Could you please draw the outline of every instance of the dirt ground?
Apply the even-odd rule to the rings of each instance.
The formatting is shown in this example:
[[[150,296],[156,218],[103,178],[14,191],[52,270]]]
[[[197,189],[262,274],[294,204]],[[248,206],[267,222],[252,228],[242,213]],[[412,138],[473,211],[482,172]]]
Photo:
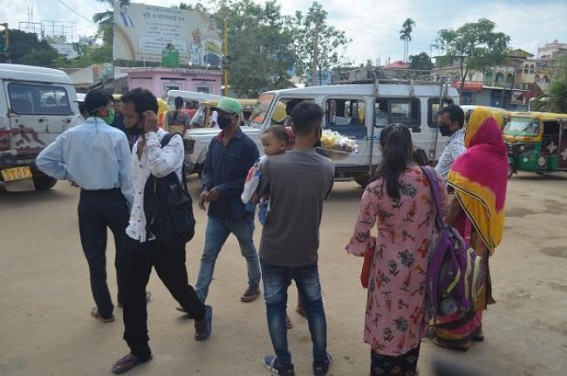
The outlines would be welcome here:
[[[0,323],[0,376],[64,375],[111,375],[110,366],[118,358],[127,353],[127,346],[122,339],[123,327],[120,308],[115,311],[117,321],[103,325],[88,314],[94,305],[89,288],[87,264],[80,248],[76,210],[79,191],[67,182],[59,182],[52,191],[44,192],[12,193],[0,192]],[[422,344],[419,365],[421,376],[433,376],[431,366],[436,358],[493,371],[497,375],[522,376],[564,376],[567,372],[567,175],[544,176],[521,174],[509,182],[505,239],[491,260],[494,294],[498,304],[490,307],[484,321],[486,341],[476,344],[466,353],[457,353],[437,348],[425,340]],[[193,341],[193,324],[174,309],[176,304],[154,273],[150,280],[149,327],[154,360],[133,370],[129,375],[268,375],[261,362],[262,356],[272,353],[265,317],[265,307],[262,299],[246,304],[238,300],[246,285],[246,269],[235,239],[230,237],[219,258],[208,301],[214,308],[213,333],[208,341],[200,343]],[[345,254],[344,247],[350,236],[362,189],[353,183],[337,183],[325,208],[321,232],[320,269],[328,323],[328,349],[335,359],[329,375],[367,375],[369,367],[369,347],[362,342],[365,294],[359,283],[361,259]],[[311,375],[311,344],[306,321],[293,311],[298,296],[293,286],[290,290],[289,311],[294,325],[288,335],[297,375]],[[197,234],[187,247],[189,280],[195,282],[204,240],[205,213],[195,207],[198,219]],[[112,240],[109,236],[108,257],[109,287],[116,293]],[[195,198],[199,189],[199,182],[193,177],[189,183]],[[258,240],[261,229],[259,225],[255,234]]]

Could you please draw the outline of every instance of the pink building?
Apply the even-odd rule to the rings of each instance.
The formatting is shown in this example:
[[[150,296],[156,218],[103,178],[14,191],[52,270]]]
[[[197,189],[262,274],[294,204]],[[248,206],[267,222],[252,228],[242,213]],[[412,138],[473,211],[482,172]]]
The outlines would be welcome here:
[[[121,68],[121,71],[128,74],[126,91],[134,88],[141,87],[150,90],[159,98],[165,98],[169,90],[181,90],[199,92],[221,95],[221,88],[223,76],[223,72],[219,70],[176,68],[152,67],[137,67],[133,68]]]

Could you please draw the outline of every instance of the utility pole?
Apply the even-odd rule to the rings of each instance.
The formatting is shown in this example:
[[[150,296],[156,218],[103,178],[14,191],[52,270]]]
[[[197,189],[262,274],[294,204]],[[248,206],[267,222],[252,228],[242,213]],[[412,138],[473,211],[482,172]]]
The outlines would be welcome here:
[[[311,78],[312,82],[312,86],[316,86],[316,82],[318,62],[319,46],[318,48],[319,32],[321,21],[321,15],[319,9],[316,14],[315,20],[316,22],[314,42],[314,49],[312,67]]]
[[[228,64],[229,60],[228,53],[228,35],[227,18],[225,18],[224,21],[223,45],[224,61],[223,67],[224,69],[224,96],[228,96]]]

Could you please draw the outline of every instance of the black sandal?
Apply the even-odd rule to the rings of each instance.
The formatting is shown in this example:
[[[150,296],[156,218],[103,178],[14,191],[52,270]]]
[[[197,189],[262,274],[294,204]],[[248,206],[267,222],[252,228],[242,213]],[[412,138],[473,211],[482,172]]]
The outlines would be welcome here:
[[[112,365],[112,372],[115,374],[121,374],[125,373],[129,371],[133,368],[139,365],[147,362],[152,359],[152,354],[147,360],[143,360],[130,353],[123,357],[117,361]]]

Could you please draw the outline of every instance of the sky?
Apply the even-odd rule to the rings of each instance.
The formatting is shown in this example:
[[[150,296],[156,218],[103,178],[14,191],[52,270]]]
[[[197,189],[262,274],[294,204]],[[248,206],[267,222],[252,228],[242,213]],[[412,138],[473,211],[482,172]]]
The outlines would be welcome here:
[[[436,56],[437,52],[432,46],[440,29],[456,29],[466,23],[475,22],[482,18],[487,18],[496,23],[496,31],[505,33],[511,37],[510,47],[523,49],[537,56],[537,48],[556,40],[562,43],[567,43],[567,0],[491,0],[461,1],[435,0],[318,0],[328,13],[327,23],[342,31],[352,40],[345,54],[353,63],[360,64],[370,60],[374,63],[382,65],[389,61],[401,60],[403,56],[403,43],[399,37],[403,22],[408,18],[412,18],[416,23],[409,46],[409,55],[425,52],[432,56]],[[8,21],[10,28],[19,28],[20,22],[65,21],[67,27],[73,25],[75,40],[80,35],[93,35],[97,27],[92,21],[92,14],[106,10],[105,5],[96,0],[18,0],[4,3],[0,9],[0,23]],[[303,0],[277,0],[281,5],[282,13],[292,15],[298,10],[306,13],[311,2]],[[167,7],[179,5],[180,0],[148,0],[140,1],[132,0],[131,3],[142,3]],[[183,1],[194,4],[194,0]],[[258,3],[264,3],[259,0],[253,0]]]

